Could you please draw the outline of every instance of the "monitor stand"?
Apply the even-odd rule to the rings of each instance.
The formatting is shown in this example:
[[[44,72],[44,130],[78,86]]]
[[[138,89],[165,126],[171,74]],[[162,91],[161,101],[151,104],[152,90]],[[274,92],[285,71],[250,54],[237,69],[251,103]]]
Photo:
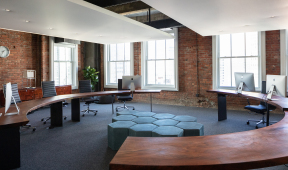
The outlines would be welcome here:
[[[265,97],[269,100],[272,100],[272,97],[275,87],[276,86],[272,85],[267,93],[267,97]]]
[[[19,114],[19,109],[17,105],[14,97],[12,95],[12,98],[16,107],[17,111],[18,112],[9,113],[5,112],[5,116],[14,115]],[[8,112],[9,107],[7,110]],[[2,112],[0,115],[1,117]]]
[[[238,94],[242,94],[243,86],[244,86],[244,82],[240,82],[239,87],[238,85],[237,92]]]
[[[130,91],[135,91],[135,87],[134,82],[131,82],[130,87]]]

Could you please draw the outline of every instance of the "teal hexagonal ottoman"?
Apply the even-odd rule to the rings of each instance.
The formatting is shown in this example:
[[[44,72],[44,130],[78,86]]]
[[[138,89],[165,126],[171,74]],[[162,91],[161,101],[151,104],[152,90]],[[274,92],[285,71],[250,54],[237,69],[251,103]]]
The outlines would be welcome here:
[[[181,122],[177,124],[176,127],[178,127],[184,130],[184,136],[203,136],[204,134],[204,125],[199,123],[193,122]]]
[[[113,123],[112,123],[108,125],[108,146],[113,150],[118,150],[121,146],[129,134],[129,128],[137,124],[131,121],[118,121]]]
[[[151,117],[155,115],[157,113],[151,112],[137,112],[139,113],[135,113],[132,115],[139,117]]]
[[[197,122],[197,118],[192,116],[182,115],[180,116],[176,116],[172,119],[179,121],[184,122]]]
[[[161,120],[157,120],[152,123],[158,126],[174,126],[180,122],[172,119],[159,119]]]
[[[153,130],[152,133],[152,137],[179,137],[183,136],[183,129],[173,126],[159,126],[159,127]]]
[[[150,117],[138,117],[138,118],[131,120],[134,122],[138,124],[150,124],[155,121],[157,120],[157,119]]]
[[[129,136],[144,137],[152,137],[152,132],[155,128],[159,127],[153,124],[137,124],[129,128]]]
[[[160,113],[155,115],[154,114],[153,118],[160,119],[173,119],[171,118],[175,117],[175,115],[167,113]]]
[[[116,116],[123,115],[134,115],[132,114],[136,113],[140,111],[132,110],[128,110],[126,109],[120,112],[116,112]]]
[[[113,117],[112,119],[112,123],[118,121],[131,121],[136,118],[138,117],[131,115],[121,115],[119,116]]]

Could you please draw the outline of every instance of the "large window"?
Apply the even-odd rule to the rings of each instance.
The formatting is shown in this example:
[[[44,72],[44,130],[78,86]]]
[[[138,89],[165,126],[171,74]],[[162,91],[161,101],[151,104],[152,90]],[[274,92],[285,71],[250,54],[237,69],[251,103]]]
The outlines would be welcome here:
[[[131,43],[123,43],[119,44],[114,44],[106,45],[105,48],[105,87],[108,87],[117,88],[118,80],[118,79],[122,79],[122,76],[129,75],[133,75],[133,63],[133,44]]]
[[[261,73],[261,61],[260,48],[261,44],[260,37],[260,33],[256,32],[249,32],[245,33],[239,33],[231,34],[219,35],[216,40],[217,46],[217,61],[218,65],[217,84],[218,88],[235,88],[235,83],[234,72],[241,72],[254,73],[255,85],[256,89],[260,89]]]
[[[76,46],[78,45],[74,45],[56,44],[55,42],[54,47],[53,66],[53,76],[55,83],[56,86],[67,85],[71,85],[74,90],[77,86],[76,70],[77,64],[77,60],[75,56],[76,50]]]
[[[143,42],[142,49],[142,78],[142,89],[151,89],[174,90],[178,91],[178,73],[177,75],[178,67],[178,50],[177,31],[177,27],[171,31],[167,32],[174,36],[175,39],[158,40],[154,41]]]

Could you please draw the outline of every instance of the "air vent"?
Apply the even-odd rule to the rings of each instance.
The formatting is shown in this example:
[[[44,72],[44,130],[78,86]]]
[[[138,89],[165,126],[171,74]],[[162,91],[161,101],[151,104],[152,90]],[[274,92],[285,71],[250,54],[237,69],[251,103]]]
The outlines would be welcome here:
[[[75,40],[63,38],[55,37],[55,43],[59,43],[72,44],[80,44],[80,41],[79,40]]]

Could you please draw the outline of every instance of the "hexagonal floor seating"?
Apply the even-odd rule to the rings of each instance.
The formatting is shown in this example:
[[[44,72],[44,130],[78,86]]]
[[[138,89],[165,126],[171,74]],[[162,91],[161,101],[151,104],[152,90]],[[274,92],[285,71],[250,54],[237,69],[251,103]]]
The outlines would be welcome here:
[[[112,119],[112,123],[118,121],[131,121],[136,118],[138,117],[131,115],[121,115],[119,116],[113,117]]]
[[[152,123],[158,126],[174,126],[180,122],[172,119],[159,119],[161,120],[157,120]]]
[[[130,127],[135,125],[137,123],[130,121],[118,121],[113,123],[112,123],[108,125],[108,146],[113,150],[118,150],[121,146],[129,134],[129,129]]]
[[[183,129],[173,126],[159,126],[159,127],[153,130],[152,133],[152,137],[179,137],[183,136]]]
[[[182,115],[180,116],[176,116],[172,119],[179,121],[184,122],[197,122],[197,118],[192,116]]]
[[[157,114],[153,116],[154,118],[159,119],[170,119],[174,117],[175,117],[175,115],[167,113],[159,113],[161,114]]]
[[[126,109],[120,112],[116,112],[116,116],[123,115],[134,115],[132,114],[136,113],[140,111],[132,110],[128,110]]]
[[[137,124],[129,128],[129,136],[145,137],[152,137],[152,132],[155,128],[159,127],[153,124]]]
[[[157,120],[157,119],[150,117],[139,117],[135,119],[133,119],[133,123],[134,122],[138,124],[150,124],[155,121]]]
[[[151,112],[137,112],[139,113],[135,113],[132,115],[139,117],[151,117],[155,115],[157,113]]]
[[[203,136],[204,134],[204,125],[199,123],[193,122],[181,122],[177,124],[176,127],[178,127],[184,130],[184,136]]]

